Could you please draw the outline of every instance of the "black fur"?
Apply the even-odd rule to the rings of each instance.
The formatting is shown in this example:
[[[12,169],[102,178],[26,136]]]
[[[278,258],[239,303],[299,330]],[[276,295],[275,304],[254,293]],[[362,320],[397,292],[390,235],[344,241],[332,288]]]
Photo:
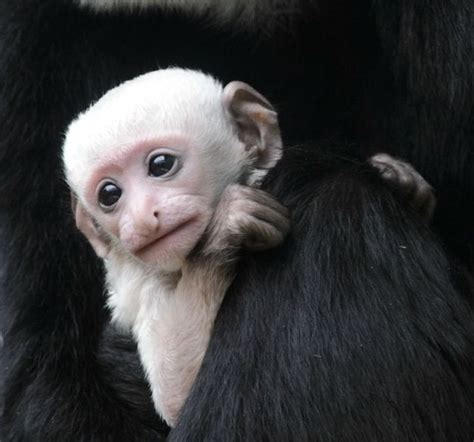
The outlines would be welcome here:
[[[101,265],[76,231],[71,218],[68,192],[61,175],[59,153],[64,130],[73,116],[115,84],[149,70],[174,65],[203,69],[226,81],[237,79],[249,82],[278,106],[286,144],[319,139],[335,134],[355,143],[354,152],[361,157],[380,150],[403,154],[436,187],[440,206],[434,222],[451,254],[468,269],[474,269],[473,80],[473,3],[469,0],[418,2],[400,0],[320,1],[317,8],[306,6],[289,32],[279,28],[272,37],[215,27],[177,16],[110,14],[96,16],[78,9],[71,0],[1,0],[0,7],[0,215],[1,258],[0,329],[3,334],[0,367],[1,392],[0,440],[4,441],[65,440],[146,440],[162,438],[167,431],[153,413],[133,350],[104,330],[109,318],[104,306]],[[234,336],[223,327],[228,323],[245,332],[240,324],[261,324],[258,336],[291,339],[274,354],[284,359],[270,370],[260,369],[269,359],[247,360],[248,376],[272,378],[275,404],[286,404],[272,419],[274,441],[291,427],[297,441],[301,422],[309,425],[316,416],[327,440],[347,427],[355,434],[379,434],[377,429],[386,424],[398,436],[404,431],[419,434],[421,420],[433,426],[425,433],[433,439],[453,431],[468,435],[473,414],[458,413],[473,396],[464,378],[472,351],[472,334],[460,312],[461,301],[448,279],[445,259],[430,236],[396,204],[370,172],[357,174],[350,166],[340,165],[318,184],[335,192],[332,198],[314,188],[313,176],[333,166],[318,166],[309,149],[308,170],[290,165],[275,184],[308,204],[296,209],[307,222],[303,237],[290,239],[291,247],[255,263],[249,257],[242,266],[242,274],[219,315],[216,333],[196,390],[211,389],[188,402],[183,420],[174,437],[229,431],[245,437],[251,419],[256,419],[256,436],[264,433],[262,419],[272,408],[252,414],[265,395],[251,403],[244,423],[233,408],[239,401],[248,405],[253,394],[244,388],[228,401],[226,384],[241,382],[235,371],[240,364],[237,352],[232,377],[206,388],[228,363],[224,345],[221,361],[215,359],[218,341],[240,343],[246,334]],[[309,369],[298,374],[312,382],[309,409],[294,401],[282,384],[293,371],[296,367]],[[307,339],[308,349],[331,351],[331,361],[313,376],[314,366],[298,360],[287,346]],[[392,283],[400,287],[393,328],[371,316],[384,317],[382,288]],[[301,284],[317,284],[302,291],[272,294],[274,280],[296,280]],[[395,245],[400,238],[412,241],[422,266],[418,269]],[[260,298],[270,311],[232,320],[231,304],[244,314]],[[359,290],[365,280],[372,304],[355,292],[350,309],[341,304],[353,283]],[[351,331],[373,355],[371,364],[344,339]],[[295,298],[301,292],[304,308],[296,310],[297,302],[273,306],[267,296]],[[275,266],[258,286],[252,285],[252,274],[274,261]],[[362,277],[357,270],[367,270],[377,255],[381,271]],[[320,311],[322,297],[336,304],[326,317]],[[301,249],[315,260],[316,268],[300,264]],[[383,411],[386,396],[395,404],[392,421]],[[290,328],[301,315],[302,320],[318,319],[324,324],[301,322],[301,329]],[[355,316],[347,328],[333,329],[345,317]],[[278,335],[280,325],[296,331],[297,335]],[[276,257],[289,259],[288,270],[277,272],[281,265]],[[222,410],[228,413],[210,426],[209,418]],[[376,341],[362,342],[378,334],[387,349]],[[369,221],[361,232],[359,213]],[[415,353],[414,345],[421,345],[424,354]],[[311,297],[315,286],[325,291]],[[426,297],[437,299],[439,304],[428,304]],[[343,359],[351,347],[351,363]],[[313,248],[323,240],[324,251]],[[313,213],[314,204],[327,204]],[[386,297],[398,294],[393,286]],[[379,389],[366,384],[377,381]],[[302,389],[297,380],[291,388]],[[195,419],[204,423],[197,430]]]
[[[314,147],[289,151],[274,174],[271,187],[292,212],[292,233],[281,250],[243,257],[236,280],[224,300],[204,363],[177,427],[171,434],[172,441],[427,441],[469,441],[474,434],[474,317],[472,307],[454,288],[449,264],[428,230],[412,212],[404,208],[369,168],[332,157]]]

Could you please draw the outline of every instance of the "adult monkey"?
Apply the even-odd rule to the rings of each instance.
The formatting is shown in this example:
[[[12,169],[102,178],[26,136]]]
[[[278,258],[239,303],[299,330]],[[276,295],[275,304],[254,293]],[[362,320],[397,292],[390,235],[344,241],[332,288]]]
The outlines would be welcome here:
[[[123,339],[101,329],[106,316],[100,300],[100,271],[89,249],[73,232],[66,189],[58,175],[61,133],[74,114],[113,85],[157,66],[176,64],[205,69],[226,81],[237,78],[250,82],[279,106],[287,145],[337,134],[358,145],[361,156],[381,150],[397,153],[412,162],[438,191],[439,206],[434,222],[452,253],[472,270],[473,181],[472,86],[472,32],[473,6],[469,0],[449,3],[436,0],[425,6],[408,2],[297,2],[271,5],[272,20],[262,12],[255,27],[270,21],[273,36],[231,19],[226,26],[208,26],[221,2],[210,3],[204,19],[189,16],[180,9],[164,15],[157,6],[136,14],[128,8],[102,13],[68,0],[5,0],[0,4],[1,52],[0,198],[3,236],[5,242],[1,305],[4,346],[2,356],[4,408],[0,427],[5,440],[63,440],[68,438],[104,440],[152,440],[165,433],[146,400],[145,386],[132,372]],[[299,229],[297,254],[319,237],[334,259],[320,264],[331,269],[324,293],[342,294],[336,301],[349,325],[366,331],[365,338],[383,337],[378,346],[359,339],[356,356],[345,361],[336,357],[338,345],[361,336],[352,328],[331,329],[330,315],[326,316],[331,358],[314,351],[314,361],[331,361],[320,371],[289,373],[321,387],[321,402],[309,404],[321,438],[393,438],[461,440],[472,431],[472,382],[465,367],[472,367],[472,314],[450,283],[446,260],[430,238],[409,218],[388,192],[367,178],[370,172],[353,170],[335,160],[320,161],[311,157],[312,147],[301,154],[296,149],[271,185],[282,194],[291,183],[298,193],[289,204],[311,202],[316,211],[301,214],[309,229]],[[294,392],[283,389],[286,379],[277,379],[272,401],[259,402],[250,394],[253,374],[271,374],[272,365],[243,377],[228,377],[233,385],[241,388],[215,392],[216,384],[203,396],[212,409],[191,398],[174,435],[190,441],[199,421],[206,434],[237,438],[252,429],[266,430],[266,412],[279,419],[281,439],[303,434],[302,421],[285,412],[289,397],[301,390],[296,382]],[[221,327],[233,325],[229,310],[243,299],[257,300],[252,274],[261,264],[285,274],[271,258],[242,266],[242,291],[252,291],[251,296],[240,296],[236,285],[224,305],[196,389],[198,393],[232,355],[229,343],[260,342],[272,315],[247,329],[259,331],[246,340]],[[380,265],[392,280],[358,278],[353,267],[342,267],[350,277],[341,284],[334,273],[340,259],[346,263],[366,263],[363,269],[369,277],[370,263]],[[403,301],[390,325],[376,286],[388,285]],[[353,229],[358,211],[349,189],[373,209],[363,220],[373,227],[369,236]],[[402,250],[387,245],[413,245],[424,272],[413,274],[415,267],[394,252]],[[285,317],[294,324],[301,312],[315,312],[309,307],[290,316],[285,307],[292,304],[292,293],[275,316],[284,331]],[[294,331],[303,338],[319,331],[314,316],[305,316]],[[343,294],[356,282],[359,292],[368,285],[367,304]],[[305,368],[284,353],[276,352],[281,367]],[[242,410],[225,395],[238,391],[250,407]],[[243,317],[261,319],[262,312],[243,302],[239,312],[253,312]],[[291,265],[311,281],[313,272],[295,259]],[[298,302],[315,303],[308,291]],[[214,412],[229,411],[216,425]],[[311,181],[319,169],[323,181]],[[338,302],[342,299],[354,300],[351,306]],[[348,234],[339,238],[337,225]],[[270,284],[260,294],[266,299]],[[336,255],[344,244],[345,255]],[[311,164],[311,178],[304,173]]]

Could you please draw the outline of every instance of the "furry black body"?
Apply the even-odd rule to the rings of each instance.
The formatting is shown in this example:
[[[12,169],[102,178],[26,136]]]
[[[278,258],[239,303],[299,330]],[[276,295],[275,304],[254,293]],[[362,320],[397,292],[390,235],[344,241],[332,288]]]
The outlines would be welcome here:
[[[277,29],[271,38],[176,15],[161,16],[157,11],[95,15],[66,0],[3,0],[0,5],[0,234],[3,242],[1,261],[0,326],[4,342],[1,352],[1,401],[0,436],[2,440],[157,440],[168,432],[155,415],[132,347],[108,330],[100,264],[72,223],[68,192],[60,173],[61,135],[72,118],[111,87],[148,70],[175,65],[206,70],[225,82],[236,79],[250,83],[277,105],[286,145],[311,141],[303,150],[291,149],[270,187],[295,212],[295,232],[281,252],[246,259],[219,317],[206,362],[175,434],[176,440],[235,440],[303,440],[316,434],[323,440],[404,440],[461,440],[465,436],[473,437],[472,314],[470,294],[455,287],[448,273],[447,252],[466,268],[473,269],[474,182],[473,85],[473,6],[469,0],[451,2],[433,1],[423,7],[407,1],[320,2],[317,8],[303,5],[304,13],[292,16],[293,27]],[[410,160],[436,189],[439,203],[434,225],[447,249],[442,251],[436,241],[368,170],[349,162],[314,156],[314,142],[335,135],[352,144],[355,160],[383,150]],[[236,353],[238,348],[249,352],[249,357]]]
[[[455,290],[449,264],[427,228],[402,204],[367,166],[346,162],[312,146],[291,151],[283,160],[268,183],[279,199],[291,209],[293,230],[285,245],[277,252],[248,256],[242,262],[238,278],[228,292],[215,325],[214,333],[201,372],[170,441],[195,440],[243,441],[250,440],[307,441],[433,441],[467,440],[474,432],[474,356],[472,351],[474,327],[472,305]]]

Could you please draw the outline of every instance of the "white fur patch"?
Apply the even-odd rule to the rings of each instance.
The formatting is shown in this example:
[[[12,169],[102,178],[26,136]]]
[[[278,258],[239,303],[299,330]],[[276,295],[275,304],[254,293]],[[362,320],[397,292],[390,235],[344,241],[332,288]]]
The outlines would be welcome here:
[[[125,10],[131,12],[147,9],[157,8],[165,12],[178,12],[198,16],[209,16],[217,23],[238,23],[239,25],[254,26],[258,24],[268,26],[280,22],[282,17],[288,17],[298,12],[300,0],[78,0],[80,6],[90,8],[95,11],[100,12],[115,10]]]
[[[207,347],[215,317],[226,290],[232,278],[217,274],[213,275],[204,274],[201,280],[195,278],[179,280],[155,271],[144,272],[143,266],[114,250],[110,257],[106,261],[109,296],[108,303],[111,308],[114,322],[118,325],[132,331],[138,344],[139,354],[149,382],[156,410],[171,427],[176,423],[182,406],[188,395],[202,362]],[[207,296],[211,291],[212,297]]]

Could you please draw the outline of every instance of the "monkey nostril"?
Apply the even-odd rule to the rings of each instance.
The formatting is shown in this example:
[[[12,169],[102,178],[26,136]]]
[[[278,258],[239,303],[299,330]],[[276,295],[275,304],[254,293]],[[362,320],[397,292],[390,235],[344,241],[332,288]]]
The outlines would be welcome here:
[[[153,215],[157,220],[159,216],[159,212],[158,211],[154,211],[153,214]]]

